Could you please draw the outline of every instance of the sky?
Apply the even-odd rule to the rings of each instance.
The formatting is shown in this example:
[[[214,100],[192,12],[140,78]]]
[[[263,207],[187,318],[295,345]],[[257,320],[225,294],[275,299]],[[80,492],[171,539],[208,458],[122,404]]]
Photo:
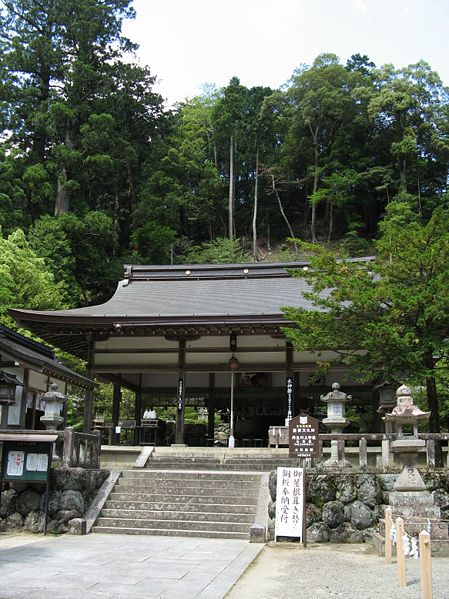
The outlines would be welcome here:
[[[296,68],[303,64],[311,64],[318,53],[329,52],[336,54],[343,63],[354,53],[366,54],[377,66],[392,62],[398,69],[423,59],[439,74],[445,85],[449,85],[449,2],[445,0],[134,0],[133,5],[137,14],[136,19],[125,23],[124,34],[139,45],[138,57],[141,63],[149,66],[158,81],[155,89],[171,104],[200,94],[204,84],[214,84],[218,87],[226,86],[232,76],[237,76],[246,87],[261,85],[278,88],[288,81]]]

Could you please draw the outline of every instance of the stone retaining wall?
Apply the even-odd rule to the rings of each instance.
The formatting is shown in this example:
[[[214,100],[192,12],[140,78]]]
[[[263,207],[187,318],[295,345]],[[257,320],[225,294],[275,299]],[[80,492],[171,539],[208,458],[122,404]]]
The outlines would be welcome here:
[[[92,502],[101,486],[109,474],[108,470],[87,470],[80,468],[54,468],[51,474],[47,532],[59,534],[67,532],[69,520],[83,516]],[[1,495],[0,516],[0,533],[9,530],[19,530],[38,533],[43,532],[44,524],[45,485],[16,482],[5,483]]]
[[[377,530],[378,521],[383,515],[388,503],[388,492],[392,491],[398,473],[369,473],[358,471],[345,472],[341,470],[324,472],[315,470],[307,470],[307,504],[306,508],[307,540],[311,542],[360,543],[370,539],[373,531]],[[449,474],[447,470],[429,470],[420,472],[428,488],[432,494],[436,505],[441,508],[443,519],[449,519]],[[270,473],[269,484],[271,500],[269,506],[269,539],[274,540],[274,526],[276,510],[276,471]]]

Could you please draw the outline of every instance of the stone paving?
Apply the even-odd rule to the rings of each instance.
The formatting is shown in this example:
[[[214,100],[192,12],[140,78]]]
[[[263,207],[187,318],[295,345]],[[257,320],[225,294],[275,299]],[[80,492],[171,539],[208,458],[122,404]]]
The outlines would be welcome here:
[[[222,599],[264,546],[241,540],[204,539],[181,537],[165,537],[130,535],[101,535],[46,537],[0,534],[0,599],[213,599]]]

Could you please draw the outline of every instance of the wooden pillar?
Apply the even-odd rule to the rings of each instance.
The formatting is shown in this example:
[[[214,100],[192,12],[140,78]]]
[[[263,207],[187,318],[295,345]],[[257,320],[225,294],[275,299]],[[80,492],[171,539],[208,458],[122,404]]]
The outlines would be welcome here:
[[[0,429],[5,429],[7,428],[8,414],[8,405],[2,403],[1,408],[1,409]]]
[[[209,386],[208,411],[208,426],[207,439],[214,439],[215,421],[215,373],[209,373]]]
[[[112,416],[112,436],[111,434],[112,444],[114,445],[118,444],[120,438],[118,433],[116,433],[116,427],[118,426],[120,415],[121,391],[121,383],[119,382],[113,384],[113,393]],[[121,375],[118,376],[121,378]]]
[[[28,395],[29,393],[29,374],[30,372],[28,368],[25,367],[23,377],[23,385],[21,397],[21,405],[20,418],[19,423],[21,428],[25,428],[26,416]]]
[[[94,395],[93,388],[86,389],[85,398],[83,420],[83,432],[90,433],[92,429],[93,423],[93,399]],[[92,337],[88,341],[89,345],[88,350],[88,355],[86,371],[86,377],[90,379],[94,378],[93,377],[94,357],[95,341]]]
[[[175,444],[184,444],[184,423],[185,401],[185,364],[186,344],[185,340],[179,340],[178,365],[178,375],[177,398],[176,425]]]
[[[293,347],[291,342],[286,342],[286,387],[287,409],[286,418],[291,419],[294,415],[295,411],[294,400],[294,390],[295,386],[293,366]]]
[[[135,408],[134,415],[136,423],[136,428],[134,434],[134,445],[139,445],[140,441],[141,441],[140,436],[140,432],[142,412],[142,374],[139,374],[139,388],[135,395]]]

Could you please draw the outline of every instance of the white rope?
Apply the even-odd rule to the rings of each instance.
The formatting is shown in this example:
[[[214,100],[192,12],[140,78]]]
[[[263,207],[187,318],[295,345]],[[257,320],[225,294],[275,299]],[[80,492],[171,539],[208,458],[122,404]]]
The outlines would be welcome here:
[[[403,542],[403,546],[404,556],[408,557],[412,557],[418,560],[419,554],[419,541],[415,536],[409,535],[404,529],[404,533],[402,538]],[[397,544],[397,533],[396,528],[394,523],[392,523],[390,534],[390,538],[393,546]]]

